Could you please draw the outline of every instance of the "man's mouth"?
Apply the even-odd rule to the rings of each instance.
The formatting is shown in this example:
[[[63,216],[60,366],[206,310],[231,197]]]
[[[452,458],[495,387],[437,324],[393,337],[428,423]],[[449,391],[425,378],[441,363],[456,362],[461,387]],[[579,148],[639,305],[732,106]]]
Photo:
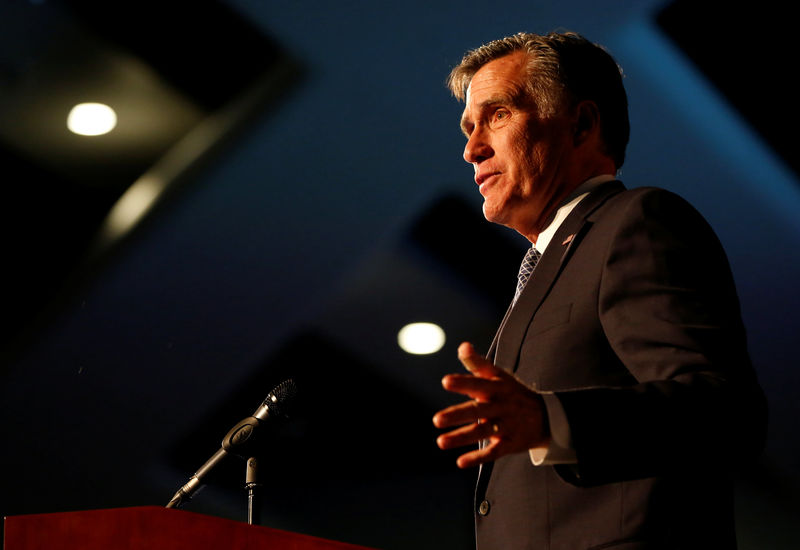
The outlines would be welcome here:
[[[494,176],[500,174],[500,172],[488,172],[476,173],[475,180],[476,184],[481,185]]]

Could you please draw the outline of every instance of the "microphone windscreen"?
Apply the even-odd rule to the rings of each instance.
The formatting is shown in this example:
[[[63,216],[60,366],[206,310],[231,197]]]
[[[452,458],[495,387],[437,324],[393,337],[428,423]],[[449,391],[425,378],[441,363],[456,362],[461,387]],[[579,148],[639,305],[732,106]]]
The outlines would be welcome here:
[[[270,392],[265,400],[265,404],[267,404],[271,414],[282,415],[286,414],[290,404],[297,392],[296,385],[292,379],[288,379],[277,386]]]

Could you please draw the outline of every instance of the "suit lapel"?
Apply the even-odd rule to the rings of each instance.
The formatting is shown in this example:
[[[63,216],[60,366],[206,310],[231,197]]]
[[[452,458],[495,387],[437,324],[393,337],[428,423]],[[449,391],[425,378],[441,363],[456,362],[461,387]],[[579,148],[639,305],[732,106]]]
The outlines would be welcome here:
[[[496,365],[495,356],[497,350],[497,346],[499,338],[505,324],[512,309],[512,305],[510,303],[505,314],[495,334],[488,351],[486,357]]]
[[[531,278],[514,306],[509,309],[490,349],[489,358],[494,351],[494,364],[511,372],[516,371],[521,346],[526,332],[531,320],[573,252],[592,225],[587,219],[590,214],[610,197],[624,190],[624,186],[618,180],[600,185],[579,203],[561,225],[539,261]]]

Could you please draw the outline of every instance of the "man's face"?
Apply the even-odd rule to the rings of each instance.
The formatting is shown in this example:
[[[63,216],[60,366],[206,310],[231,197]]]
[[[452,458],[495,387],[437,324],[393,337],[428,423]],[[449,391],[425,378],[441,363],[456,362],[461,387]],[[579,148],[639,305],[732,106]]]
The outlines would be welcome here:
[[[484,199],[483,211],[487,220],[510,227],[534,241],[543,227],[546,218],[577,183],[569,180],[570,157],[574,153],[569,121],[564,115],[541,116],[525,89],[526,57],[523,52],[516,52],[486,64],[474,75],[469,86],[461,126],[468,139],[463,158],[474,166],[475,180]]]

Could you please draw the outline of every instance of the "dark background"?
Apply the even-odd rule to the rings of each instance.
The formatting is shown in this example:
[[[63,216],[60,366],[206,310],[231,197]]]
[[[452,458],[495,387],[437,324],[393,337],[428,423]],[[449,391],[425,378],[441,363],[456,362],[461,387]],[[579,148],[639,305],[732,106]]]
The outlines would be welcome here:
[[[519,31],[575,30],[608,47],[624,68],[632,118],[632,140],[621,178],[628,186],[659,185],[685,196],[711,221],[728,251],[740,292],[750,348],[772,410],[766,454],[740,480],[737,504],[741,548],[796,548],[800,443],[796,430],[798,299],[800,202],[792,88],[795,53],[787,12],[768,2],[738,8],[703,2],[322,2],[127,2],[112,3],[5,0],[0,4],[0,161],[2,168],[2,363],[0,367],[0,515],[164,503],[217,448],[227,429],[252,411],[275,384],[292,376],[300,388],[292,420],[266,428],[262,441],[266,525],[382,548],[471,548],[471,492],[475,472],[455,469],[455,454],[437,451],[430,416],[453,400],[438,386],[442,374],[459,369],[454,350],[465,339],[485,350],[511,295],[524,241],[483,221],[471,168],[461,160],[460,107],[443,87],[446,75],[467,48]],[[213,473],[208,486],[186,509],[244,520],[244,461],[231,456]],[[117,108],[120,124],[106,137],[71,136],[64,124],[69,107],[80,101],[102,101]],[[422,320],[440,323],[449,337],[443,350],[431,356],[408,356],[396,346],[396,333],[405,323]]]

